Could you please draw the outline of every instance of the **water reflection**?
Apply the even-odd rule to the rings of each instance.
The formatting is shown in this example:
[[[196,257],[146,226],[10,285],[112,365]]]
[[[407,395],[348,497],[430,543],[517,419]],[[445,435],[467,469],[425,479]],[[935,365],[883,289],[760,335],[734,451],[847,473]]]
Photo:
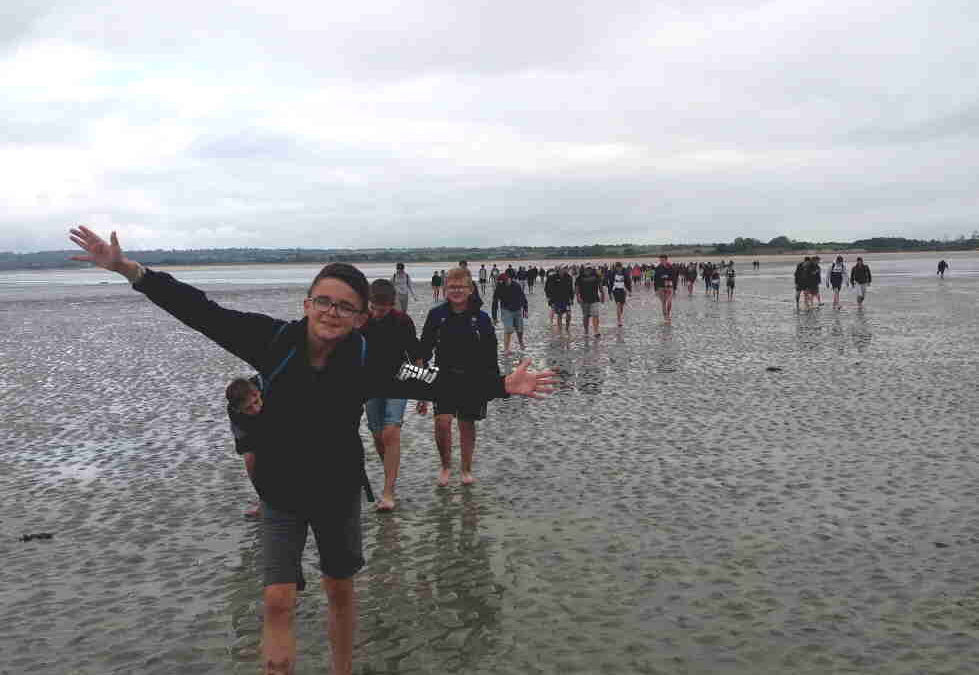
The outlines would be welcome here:
[[[839,312],[835,312],[833,323],[830,327],[830,341],[839,355],[843,355],[845,352],[845,335]]]
[[[587,395],[597,395],[602,393],[605,377],[605,370],[601,362],[602,354],[599,349],[587,346],[579,361],[575,379],[575,385],[578,391]]]
[[[673,339],[673,329],[671,324],[662,324],[659,328],[657,336],[658,340],[658,344],[655,351],[656,371],[660,373],[675,373],[678,367],[679,355],[679,349]]]
[[[872,338],[871,326],[862,308],[856,312],[856,314],[854,322],[850,329],[851,334],[851,338],[858,352],[863,354],[869,346]]]
[[[433,507],[430,515],[436,526],[436,547],[440,554],[436,562],[438,570],[434,576],[434,586],[429,592],[435,599],[435,614],[431,617],[444,631],[444,638],[441,642],[446,648],[457,649],[458,664],[464,670],[494,651],[498,647],[502,587],[496,583],[491,564],[492,538],[480,528],[480,519],[488,507],[481,503],[471,489],[463,489],[460,497],[444,492]]]
[[[797,341],[800,347],[812,350],[818,348],[822,335],[822,328],[818,310],[805,310],[796,313],[796,333]]]

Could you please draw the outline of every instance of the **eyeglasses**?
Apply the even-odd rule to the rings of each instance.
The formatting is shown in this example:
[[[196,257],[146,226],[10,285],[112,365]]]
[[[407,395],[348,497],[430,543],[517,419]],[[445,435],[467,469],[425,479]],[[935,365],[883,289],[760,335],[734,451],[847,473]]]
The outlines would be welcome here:
[[[471,286],[467,285],[461,285],[463,286],[455,285],[450,285],[445,287],[447,291],[459,291],[463,292],[471,290]]]
[[[316,296],[309,299],[317,311],[325,313],[332,308],[336,317],[340,318],[349,318],[361,312],[359,308],[345,301],[336,301],[328,296]]]

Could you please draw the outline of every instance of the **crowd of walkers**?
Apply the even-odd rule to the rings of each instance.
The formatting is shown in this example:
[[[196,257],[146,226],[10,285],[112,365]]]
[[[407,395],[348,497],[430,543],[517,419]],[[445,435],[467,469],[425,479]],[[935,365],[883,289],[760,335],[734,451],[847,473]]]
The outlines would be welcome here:
[[[509,353],[513,336],[522,350],[529,295],[542,284],[553,326],[569,330],[574,306],[581,312],[583,333],[600,337],[602,308],[608,298],[614,302],[617,325],[623,325],[628,297],[645,289],[656,293],[665,322],[671,322],[674,295],[684,289],[691,297],[700,278],[707,298],[718,301],[723,277],[728,301],[735,297],[735,262],[673,263],[663,254],[657,264],[573,264],[550,267],[482,265],[474,276],[466,262],[432,274],[432,300],[419,337],[407,309],[416,289],[402,262],[389,279],[368,280],[354,265],[330,263],[315,276],[304,298],[302,319],[289,321],[222,307],[196,288],[125,258],[114,232],[108,242],[83,226],[69,236],[86,254],[74,257],[122,275],[153,303],[253,367],[255,375],[234,379],[224,391],[236,449],[262,504],[248,514],[260,517],[264,583],[263,664],[266,673],[293,673],[296,651],[294,624],[296,593],[304,588],[301,559],[309,529],[313,531],[320,559],[333,673],[351,672],[356,607],[352,578],[363,565],[361,509],[362,492],[373,502],[359,429],[364,412],[375,449],[384,467],[384,487],[375,508],[383,513],[396,509],[395,488],[400,466],[401,429],[408,399],[418,400],[416,411],[424,416],[432,402],[435,444],[441,461],[436,483],[442,488],[451,482],[453,425],[458,431],[461,449],[460,476],[463,486],[472,485],[477,421],[485,419],[489,400],[514,395],[536,398],[553,390],[554,372],[530,370],[526,360],[504,378],[499,367],[496,327],[503,321],[503,353]],[[849,270],[840,255],[824,272],[836,307],[843,284],[854,286],[861,306],[873,277],[860,256]],[[823,305],[820,293],[824,275],[818,256],[809,256],[795,270],[796,304],[811,308]],[[491,292],[491,308],[484,312],[482,298]]]

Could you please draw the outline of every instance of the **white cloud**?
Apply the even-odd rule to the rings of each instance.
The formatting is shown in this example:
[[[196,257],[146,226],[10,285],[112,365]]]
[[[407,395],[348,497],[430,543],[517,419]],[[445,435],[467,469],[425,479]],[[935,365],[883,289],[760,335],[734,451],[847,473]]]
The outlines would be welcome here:
[[[827,4],[808,0],[688,3],[616,1],[456,3],[440,1],[337,3],[234,2],[212,7],[185,0],[106,2],[96,12],[83,0],[20,4],[11,0],[0,36],[0,249],[62,248],[66,224],[82,221],[118,229],[139,246],[246,245],[290,246],[595,241],[728,240],[740,235],[846,239],[888,232],[955,235],[974,228],[979,215],[973,194],[979,161],[979,52],[974,38],[979,8],[965,1],[876,3],[863,0]]]

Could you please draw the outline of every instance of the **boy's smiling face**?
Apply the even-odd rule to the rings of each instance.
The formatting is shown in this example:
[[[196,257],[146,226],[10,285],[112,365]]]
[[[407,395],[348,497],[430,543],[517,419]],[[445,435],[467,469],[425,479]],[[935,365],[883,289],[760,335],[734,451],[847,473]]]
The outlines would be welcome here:
[[[248,396],[241,405],[240,410],[241,413],[249,416],[253,416],[258,414],[261,412],[263,403],[261,393],[256,387],[250,391]]]

